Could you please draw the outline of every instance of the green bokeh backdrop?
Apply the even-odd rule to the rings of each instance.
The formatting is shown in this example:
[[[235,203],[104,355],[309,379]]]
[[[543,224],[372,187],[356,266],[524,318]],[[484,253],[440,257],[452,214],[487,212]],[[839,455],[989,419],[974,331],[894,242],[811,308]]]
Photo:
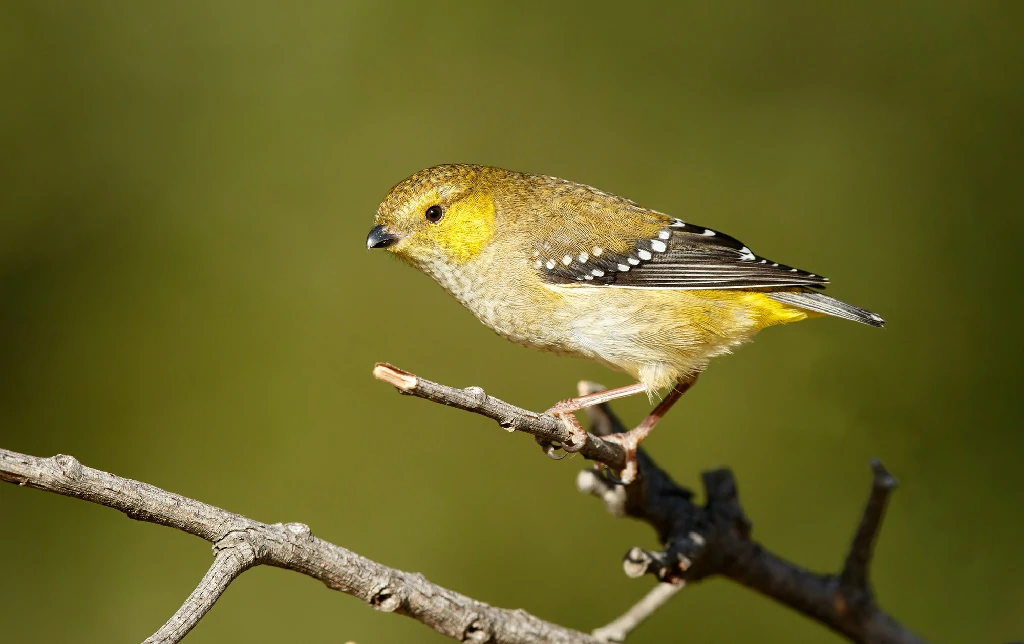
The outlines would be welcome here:
[[[684,483],[696,485],[701,470],[724,463],[734,467],[759,540],[815,570],[838,568],[868,489],[868,458],[878,455],[901,480],[878,549],[874,578],[883,606],[934,642],[1005,642],[1024,633],[1022,415],[1019,407],[1021,178],[1024,102],[1021,6],[1011,2],[724,3],[173,2],[0,1],[0,447],[45,456],[58,453],[265,521],[303,521],[320,537],[496,605],[519,608],[586,630],[613,618],[653,584],[623,577],[619,561],[629,546],[656,546],[649,527],[612,518],[572,486],[582,459],[550,462],[525,437],[508,435],[484,419],[398,395],[369,375],[381,359],[452,385],[481,385],[496,395],[537,410],[572,393],[579,378],[624,385],[624,377],[588,363],[530,352],[498,339],[424,276],[363,244],[377,204],[393,184],[423,166],[460,160],[564,176],[737,236],[761,253],[832,277],[834,294],[884,314],[887,330],[826,319],[766,332],[735,356],[719,360],[648,443],[653,454]],[[134,642],[154,631],[190,592],[211,561],[208,543],[79,501],[5,485],[0,488],[0,623],[10,642]],[[296,573],[261,567],[242,576],[187,641],[446,642],[407,618],[381,614]],[[733,584],[715,580],[689,588],[636,633],[633,642],[838,641],[823,628]],[[629,419],[641,418],[647,402],[633,399],[617,407]]]

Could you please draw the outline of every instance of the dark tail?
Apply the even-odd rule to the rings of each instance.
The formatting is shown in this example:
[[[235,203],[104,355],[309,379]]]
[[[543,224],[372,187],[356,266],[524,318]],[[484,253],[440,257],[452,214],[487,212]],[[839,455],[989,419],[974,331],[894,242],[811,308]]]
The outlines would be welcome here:
[[[808,310],[854,321],[876,327],[884,327],[885,321],[879,315],[818,292],[773,292],[768,294],[771,298],[784,304]]]

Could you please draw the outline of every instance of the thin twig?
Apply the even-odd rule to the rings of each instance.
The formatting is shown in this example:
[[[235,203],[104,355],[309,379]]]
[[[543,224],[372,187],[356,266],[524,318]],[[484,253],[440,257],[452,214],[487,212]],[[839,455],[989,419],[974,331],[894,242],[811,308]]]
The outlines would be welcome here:
[[[880,461],[874,459],[871,463],[873,474],[872,488],[856,533],[840,577],[841,585],[863,592],[870,592],[869,587],[868,572],[875,542],[879,533],[888,501],[897,484],[896,479],[890,475]]]
[[[459,389],[433,382],[384,363],[378,363],[372,372],[377,379],[392,385],[402,393],[474,413],[493,419],[504,429],[531,434],[542,442],[564,444],[571,442],[573,436],[562,422],[550,415],[535,413],[490,396],[480,387],[470,387]],[[625,467],[625,453],[618,444],[605,441],[591,433],[587,435],[587,441],[579,451],[585,457],[605,464],[617,471]]]
[[[504,644],[535,644],[550,642],[565,644],[599,644],[592,636],[544,621],[524,611],[496,608],[431,583],[420,574],[395,570],[313,536],[307,526],[297,523],[268,525],[164,490],[154,486],[84,466],[70,455],[41,458],[0,449],[0,480],[93,502],[122,511],[131,518],[175,528],[214,543],[218,553],[232,550],[239,559],[231,564],[228,556],[216,558],[225,566],[212,569],[173,618],[148,641],[172,643],[179,641],[217,599],[234,577],[250,565],[268,565],[290,569],[320,580],[330,588],[358,597],[378,610],[408,615],[442,634],[464,642]]]
[[[665,604],[684,587],[685,583],[659,583],[643,598],[621,616],[607,625],[594,630],[592,635],[602,642],[615,643],[622,643],[633,630]]]
[[[171,644],[181,640],[213,606],[227,588],[230,583],[256,562],[255,553],[251,548],[247,539],[237,539],[238,547],[229,547],[219,550],[210,568],[196,589],[174,615],[152,636],[145,640],[145,644]]]

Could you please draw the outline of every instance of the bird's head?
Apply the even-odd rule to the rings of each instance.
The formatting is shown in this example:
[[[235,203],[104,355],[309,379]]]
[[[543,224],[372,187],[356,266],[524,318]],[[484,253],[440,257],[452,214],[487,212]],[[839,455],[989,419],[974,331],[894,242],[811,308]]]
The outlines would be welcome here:
[[[449,265],[463,264],[477,256],[491,241],[495,232],[495,208],[493,198],[482,175],[484,168],[470,165],[441,165],[417,172],[394,187],[378,208],[374,226],[367,237],[367,248],[384,248],[415,265],[423,266],[440,262]]]

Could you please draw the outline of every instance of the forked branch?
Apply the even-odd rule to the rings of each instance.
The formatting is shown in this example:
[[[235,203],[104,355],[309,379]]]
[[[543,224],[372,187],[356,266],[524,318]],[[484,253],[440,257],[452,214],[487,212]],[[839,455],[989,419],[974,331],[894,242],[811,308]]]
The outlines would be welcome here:
[[[0,449],[0,481],[62,494],[117,509],[131,518],[175,528],[212,542],[216,553],[213,565],[200,584],[173,617],[145,642],[161,644],[179,642],[225,591],[232,580],[252,566],[267,565],[293,570],[322,581],[327,587],[358,597],[378,610],[407,615],[458,641],[527,644],[554,642],[562,644],[597,644],[598,640],[586,634],[544,621],[524,611],[496,608],[431,583],[421,575],[393,569],[313,536],[308,527],[301,523],[265,524],[164,490],[151,485],[84,466],[71,456],[60,455],[50,458],[40,458]],[[0,624],[0,640],[6,640]]]
[[[650,573],[662,582],[691,584],[711,576],[724,576],[784,604],[856,642],[876,644],[918,644],[924,641],[879,609],[867,581],[870,557],[895,480],[875,461],[872,466],[876,475],[870,496],[843,571],[839,574],[817,574],[779,557],[751,539],[752,525],[740,505],[736,480],[729,468],[703,472],[704,505],[695,504],[693,492],[679,485],[642,450],[638,456],[639,478],[625,487],[599,469],[583,470],[576,480],[580,491],[602,498],[610,514],[637,518],[652,525],[664,549],[654,552],[632,547],[622,563],[627,576],[637,577]],[[401,392],[490,417],[509,430],[525,431],[544,441],[556,443],[570,439],[567,431],[555,418],[515,407],[486,393],[478,387],[459,389],[435,383],[385,364],[376,365],[374,376],[393,385]],[[627,430],[605,405],[587,408],[592,427],[581,454],[616,471],[625,463],[620,446],[600,437]],[[599,385],[581,382],[580,395],[601,390]]]

